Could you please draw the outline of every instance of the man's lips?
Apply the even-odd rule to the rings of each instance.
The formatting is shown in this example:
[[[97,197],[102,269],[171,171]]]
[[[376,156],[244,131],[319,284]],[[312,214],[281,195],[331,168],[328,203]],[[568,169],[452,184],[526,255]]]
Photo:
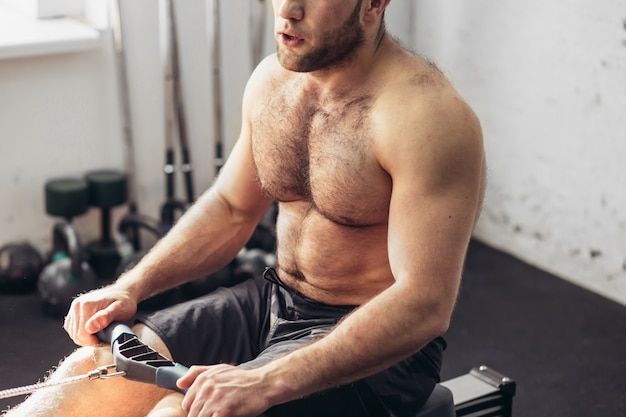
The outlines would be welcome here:
[[[285,32],[279,32],[279,34],[281,38],[282,43],[288,46],[295,46],[299,44],[304,41],[304,38],[298,36],[294,34],[292,34]]]

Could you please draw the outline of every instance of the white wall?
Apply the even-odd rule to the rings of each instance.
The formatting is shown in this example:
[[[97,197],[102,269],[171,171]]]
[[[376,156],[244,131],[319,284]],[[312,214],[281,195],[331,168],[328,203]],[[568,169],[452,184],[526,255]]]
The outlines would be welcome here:
[[[387,28],[408,46],[435,60],[476,110],[483,124],[489,161],[489,185],[484,210],[475,234],[479,239],[559,275],[626,304],[626,212],[626,174],[620,160],[626,151],[624,111],[626,107],[626,4],[621,0],[559,2],[532,0],[525,2],[506,0],[393,0],[387,12]],[[0,208],[0,244],[26,238],[47,250],[52,220],[44,213],[43,184],[48,177],[79,175],[92,168],[125,168],[109,31],[102,31],[102,46],[92,52],[0,60],[0,191],[4,200]],[[137,159],[140,211],[155,216],[164,196],[163,166],[164,136],[162,70],[159,55],[157,2],[153,0],[123,1],[128,57],[132,119]],[[211,183],[213,172],[213,125],[211,67],[205,0],[178,1],[183,83],[198,194]],[[259,0],[221,1],[224,119],[227,150],[238,134],[240,95],[252,66],[249,23],[258,13]],[[97,211],[77,219],[77,225],[86,240],[97,236]],[[272,18],[267,19],[266,52],[272,52]],[[105,0],[86,0],[93,9]]]
[[[438,62],[477,111],[483,123],[489,164],[489,185],[483,213],[475,234],[478,238],[538,266],[618,301],[626,303],[626,174],[623,161],[626,154],[626,2],[621,0],[591,1],[578,0],[567,2],[532,0],[522,2],[510,0],[418,0],[415,41],[421,51]]]
[[[86,170],[103,167],[122,168],[122,151],[119,144],[114,80],[109,74],[112,70],[111,62],[106,53],[96,50],[89,52],[0,60],[0,191],[2,204],[0,204],[0,245],[17,240],[31,240],[43,249],[47,244],[51,230],[51,224],[44,211],[44,182],[50,177],[83,175]]]

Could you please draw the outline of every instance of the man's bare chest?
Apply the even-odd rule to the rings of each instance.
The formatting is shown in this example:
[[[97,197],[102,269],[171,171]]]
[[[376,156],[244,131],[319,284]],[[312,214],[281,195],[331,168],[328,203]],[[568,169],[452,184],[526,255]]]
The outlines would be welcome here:
[[[328,108],[322,108],[306,101],[299,101],[285,104],[285,100],[277,100],[258,113],[252,121],[252,147],[258,178],[263,188],[278,201],[308,200],[315,209],[336,223],[355,226],[374,224],[386,218],[389,200],[390,185],[387,177],[376,162],[370,119],[372,98],[365,96]]]

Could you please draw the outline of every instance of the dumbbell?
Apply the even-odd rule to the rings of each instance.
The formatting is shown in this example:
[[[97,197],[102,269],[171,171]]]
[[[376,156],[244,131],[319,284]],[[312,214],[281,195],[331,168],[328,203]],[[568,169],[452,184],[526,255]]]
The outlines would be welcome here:
[[[78,216],[83,215],[89,209],[88,198],[88,184],[83,178],[69,177],[50,179],[45,184],[45,210],[48,215],[63,219],[63,223],[72,224],[73,219]]]
[[[82,292],[96,288],[95,275],[85,260],[82,246],[78,234],[71,222],[75,217],[86,213],[89,207],[88,202],[88,184],[83,178],[60,178],[50,180],[45,185],[45,209],[47,214],[60,218],[53,227],[52,238],[53,246],[48,265],[44,267],[39,276],[37,283],[37,288],[45,311],[50,314],[59,316],[66,312],[74,296]]]
[[[88,261],[100,279],[113,279],[120,260],[117,246],[111,234],[111,209],[126,203],[127,199],[127,178],[124,173],[113,170],[95,170],[84,175],[88,188],[88,205],[100,209],[100,238],[89,243],[86,248]]]
[[[84,259],[79,238],[74,228],[69,222],[62,220],[55,224],[53,230],[53,249],[52,262],[47,265],[40,274],[37,286],[42,302],[43,309],[46,313],[56,316],[61,316],[67,312],[74,297],[79,294],[97,288],[97,277],[89,265]]]
[[[88,187],[86,181],[80,178],[68,178],[50,179],[45,185],[45,209],[47,214],[56,217],[60,217],[69,222],[75,217],[86,213],[88,209]]]

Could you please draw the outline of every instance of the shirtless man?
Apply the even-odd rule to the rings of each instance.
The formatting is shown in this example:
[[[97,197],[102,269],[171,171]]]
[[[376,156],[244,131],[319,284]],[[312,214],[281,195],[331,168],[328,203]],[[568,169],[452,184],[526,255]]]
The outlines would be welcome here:
[[[177,382],[187,395],[120,378],[37,392],[10,416],[214,416],[415,416],[438,379],[444,341],[440,336],[447,330],[457,295],[467,247],[481,204],[486,176],[480,124],[471,110],[435,66],[403,49],[385,30],[383,15],[390,0],[273,0],[277,53],[264,60],[250,77],[243,99],[243,122],[240,137],[215,183],[179,221],[140,264],[110,286],[76,298],[65,320],[65,330],[81,347],[58,368],[53,379],[84,372],[111,361],[109,347],[98,346],[94,334],[112,322],[133,319],[138,301],[216,270],[235,256],[273,200],[279,200],[277,268],[260,277],[144,318],[133,328],[145,343],[192,369]]]

